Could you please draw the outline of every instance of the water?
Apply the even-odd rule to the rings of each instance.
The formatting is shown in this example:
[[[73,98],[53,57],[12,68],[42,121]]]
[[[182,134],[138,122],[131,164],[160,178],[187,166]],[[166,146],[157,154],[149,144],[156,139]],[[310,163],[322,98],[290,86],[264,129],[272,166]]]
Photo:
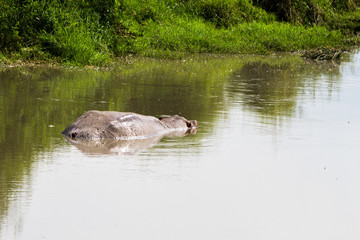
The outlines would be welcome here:
[[[222,57],[200,56],[179,61],[133,60],[116,71],[86,71],[40,67],[18,67],[0,69],[0,239],[209,239],[331,239],[360,239],[360,195],[358,189],[360,178],[360,53],[344,55],[340,63],[327,63],[317,64],[301,60],[293,56],[245,57]],[[156,116],[178,114],[190,119],[198,119],[199,127],[197,134],[179,138],[164,138],[136,151],[129,147],[103,153],[71,145],[59,133],[85,111],[90,109],[128,111]]]

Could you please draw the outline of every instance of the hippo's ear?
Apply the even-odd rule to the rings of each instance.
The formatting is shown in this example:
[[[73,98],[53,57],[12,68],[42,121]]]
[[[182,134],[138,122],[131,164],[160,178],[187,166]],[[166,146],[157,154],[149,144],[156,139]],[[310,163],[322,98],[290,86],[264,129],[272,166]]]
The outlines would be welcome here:
[[[186,124],[188,128],[192,128],[192,123],[191,122],[187,120],[186,123]]]
[[[163,119],[168,118],[171,116],[169,115],[161,115],[156,117],[161,121]]]

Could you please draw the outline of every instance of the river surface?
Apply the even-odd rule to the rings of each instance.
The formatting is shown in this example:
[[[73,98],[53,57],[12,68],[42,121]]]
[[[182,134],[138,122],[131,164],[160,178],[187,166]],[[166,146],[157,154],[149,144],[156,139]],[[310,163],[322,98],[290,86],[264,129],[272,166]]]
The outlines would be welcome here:
[[[360,52],[343,55],[340,62],[315,63],[306,61],[291,55],[225,57],[215,56],[198,56],[172,61],[129,59],[116,70],[85,70],[50,67],[24,67],[0,68],[0,240],[64,239],[109,240],[115,239],[138,240],[142,239],[167,240],[231,240],[244,239],[305,240],[360,239]],[[84,112],[92,109],[101,110],[130,111],[155,116],[176,114],[199,121],[198,133],[180,138],[165,138],[146,143],[125,141],[81,146],[71,144],[59,133]]]

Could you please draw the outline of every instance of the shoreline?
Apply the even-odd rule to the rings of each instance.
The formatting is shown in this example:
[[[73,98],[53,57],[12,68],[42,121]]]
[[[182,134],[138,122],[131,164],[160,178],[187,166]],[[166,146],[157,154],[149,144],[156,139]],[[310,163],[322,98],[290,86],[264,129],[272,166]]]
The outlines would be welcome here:
[[[316,62],[336,61],[340,60],[341,55],[359,49],[359,46],[351,46],[349,47],[340,49],[334,48],[326,48],[320,47],[315,49],[301,50],[292,52],[288,51],[276,51],[266,54],[250,54],[244,53],[240,54],[218,53],[184,53],[175,58],[173,57],[152,57],[133,54],[129,54],[125,56],[112,58],[105,64],[100,66],[92,65],[79,65],[66,62],[65,63],[59,62],[54,62],[52,59],[48,61],[43,60],[41,61],[37,60],[5,59],[5,61],[0,61],[0,68],[27,67],[36,67],[41,66],[55,68],[63,68],[87,70],[116,69],[121,69],[122,66],[132,64],[132,62],[148,59],[163,61],[180,61],[184,62],[190,59],[207,58],[225,58],[229,57],[240,58],[245,56],[258,57],[278,56],[282,54],[296,56],[300,59],[308,60]]]

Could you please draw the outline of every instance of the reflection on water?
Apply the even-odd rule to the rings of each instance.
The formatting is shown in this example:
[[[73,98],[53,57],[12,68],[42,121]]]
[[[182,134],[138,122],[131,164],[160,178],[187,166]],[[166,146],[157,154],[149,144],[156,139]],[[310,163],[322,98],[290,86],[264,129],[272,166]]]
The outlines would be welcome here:
[[[148,148],[156,144],[163,136],[158,136],[144,139],[126,140],[109,139],[95,140],[79,140],[75,141],[71,139],[67,139],[70,143],[77,147],[81,151],[88,154],[132,154]]]
[[[127,139],[119,140],[121,139],[113,139],[109,138],[101,139],[83,139],[79,138],[75,139],[67,138],[66,136],[67,141],[78,148],[78,149],[87,154],[134,154],[142,151],[153,146],[160,141],[163,137],[172,138],[177,138],[184,137],[190,134],[196,134],[198,128],[190,129],[186,132],[182,130],[178,131],[172,131],[169,133],[148,137],[143,138]]]
[[[359,179],[360,145],[357,134],[360,130],[359,87],[360,71],[359,53],[344,56],[341,63],[322,63],[306,62],[294,56],[243,57],[224,57],[198,56],[179,61],[135,60],[119,69],[111,71],[84,71],[59,68],[33,67],[3,68],[0,72],[0,239],[242,239],[355,239],[360,237],[357,227],[360,222],[359,196],[354,190]],[[136,112],[154,116],[179,114],[189,119],[196,119],[199,123],[198,134],[179,138],[159,138],[136,141],[67,142],[60,133],[63,129],[84,112],[92,109]],[[107,154],[126,152],[132,154],[118,155]]]
[[[249,110],[258,112],[264,117],[277,117],[292,116],[296,111],[296,107],[297,103],[304,94],[304,91],[311,91],[322,90],[317,88],[316,81],[320,78],[322,74],[326,73],[328,79],[335,77],[335,81],[339,81],[339,67],[333,62],[320,63],[314,66],[309,66],[315,62],[305,62],[299,65],[293,64],[275,64],[270,61],[268,62],[258,61],[260,62],[251,62],[247,63],[239,69],[232,73],[228,86],[230,97],[233,101],[242,102]],[[332,91],[334,87],[334,82],[330,81],[328,91]]]

